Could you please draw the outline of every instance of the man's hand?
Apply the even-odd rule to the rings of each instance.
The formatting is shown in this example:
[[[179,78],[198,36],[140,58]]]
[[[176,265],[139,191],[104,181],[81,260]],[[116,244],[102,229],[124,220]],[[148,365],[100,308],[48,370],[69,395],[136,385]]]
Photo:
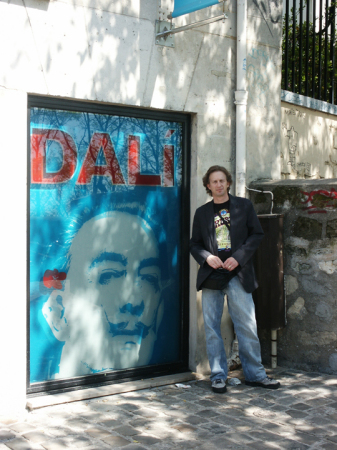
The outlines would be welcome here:
[[[209,255],[206,260],[206,261],[210,267],[211,267],[214,269],[223,268],[224,266],[222,260],[218,257],[214,255]]]
[[[229,257],[225,262],[223,266],[225,270],[231,271],[238,267],[239,263],[232,257]]]

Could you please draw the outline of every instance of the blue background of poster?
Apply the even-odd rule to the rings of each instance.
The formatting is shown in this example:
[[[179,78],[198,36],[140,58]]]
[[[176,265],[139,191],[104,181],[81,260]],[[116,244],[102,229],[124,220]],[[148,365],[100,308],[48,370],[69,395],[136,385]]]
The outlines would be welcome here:
[[[166,275],[165,287],[162,291],[164,310],[163,318],[157,333],[157,337],[149,364],[160,364],[179,360],[181,308],[179,297],[180,280],[179,253],[180,244],[181,190],[181,179],[182,127],[180,123],[88,113],[31,108],[31,132],[35,129],[50,129],[61,130],[69,134],[75,141],[78,159],[75,172],[71,179],[63,183],[31,184],[30,193],[30,383],[54,379],[59,371],[60,358],[65,343],[55,338],[46,320],[42,311],[52,291],[42,281],[47,270],[56,270],[67,272],[66,258],[69,247],[69,227],[84,214],[89,218],[109,210],[112,204],[129,205],[141,205],[141,215],[144,219],[150,218],[157,225],[152,227],[159,247],[161,273]],[[108,176],[93,176],[90,184],[80,185],[76,184],[92,135],[97,132],[109,133],[126,185],[113,185]],[[174,187],[128,185],[128,148],[127,143],[129,135],[138,136],[140,140],[140,162],[142,174],[163,175],[163,146],[168,145],[174,146]],[[55,141],[47,141],[45,173],[52,173],[60,170],[63,163],[62,147]],[[95,165],[106,165],[104,153],[100,152]]]

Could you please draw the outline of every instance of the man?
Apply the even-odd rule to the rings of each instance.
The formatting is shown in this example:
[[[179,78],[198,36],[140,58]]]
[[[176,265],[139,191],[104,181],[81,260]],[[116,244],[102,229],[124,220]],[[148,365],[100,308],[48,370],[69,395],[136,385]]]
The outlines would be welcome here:
[[[243,369],[246,385],[255,386],[271,389],[276,389],[281,385],[276,381],[268,377],[261,363],[261,352],[257,332],[254,303],[251,294],[257,287],[253,265],[253,255],[263,237],[263,232],[251,202],[247,199],[232,196],[228,193],[232,182],[231,174],[224,167],[216,165],[209,168],[202,180],[207,193],[213,197],[213,201],[207,203],[196,210],[190,243],[190,252],[200,266],[197,278],[197,290],[202,289],[202,302],[206,339],[206,345],[211,371],[212,388],[214,392],[221,393],[226,391],[227,367],[227,361],[220,328],[224,302],[224,295],[227,295],[228,307],[239,343],[239,354]]]
[[[63,288],[59,287],[53,290],[43,308],[43,314],[57,340],[64,342],[57,378],[66,378],[99,372],[147,365],[150,361],[157,336],[157,331],[163,316],[163,305],[161,301],[162,286],[158,244],[152,229],[146,221],[138,215],[121,211],[111,211],[91,218],[82,225],[73,238],[68,254],[68,265]]]

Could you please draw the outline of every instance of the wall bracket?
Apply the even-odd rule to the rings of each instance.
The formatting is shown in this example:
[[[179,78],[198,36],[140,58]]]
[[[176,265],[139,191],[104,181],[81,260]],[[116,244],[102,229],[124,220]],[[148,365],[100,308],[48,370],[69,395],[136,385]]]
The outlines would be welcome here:
[[[155,42],[157,46],[158,45],[170,47],[174,47],[174,35],[171,34],[173,33],[166,33],[173,30],[174,30],[174,24],[172,24],[171,20],[170,22],[166,21],[162,21],[156,20],[156,29],[155,27],[156,34],[156,38]]]
[[[180,32],[189,30],[198,27],[222,20],[223,24],[228,17],[225,13],[221,14],[221,15],[190,24],[176,28],[172,22],[160,21],[156,21],[156,45],[168,46],[169,47],[174,47],[174,39],[173,35]],[[168,41],[170,37],[172,40]]]

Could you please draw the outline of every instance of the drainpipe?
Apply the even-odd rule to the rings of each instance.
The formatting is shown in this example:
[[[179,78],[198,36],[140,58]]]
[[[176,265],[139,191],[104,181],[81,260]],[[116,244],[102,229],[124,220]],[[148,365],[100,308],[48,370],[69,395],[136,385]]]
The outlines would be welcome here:
[[[247,47],[246,43],[247,13],[247,0],[237,0],[237,89],[235,92],[236,116],[236,177],[235,190],[236,196],[242,197],[246,197],[246,110],[248,95],[246,88],[246,59]],[[234,367],[238,365],[239,359],[237,338],[235,334],[232,344],[232,353],[227,365]]]
[[[246,59],[247,47],[246,43],[247,13],[247,0],[238,0],[237,3],[237,89],[235,92],[236,116],[236,196],[242,197],[246,196],[245,188],[246,184],[246,110],[248,94],[246,90]]]

